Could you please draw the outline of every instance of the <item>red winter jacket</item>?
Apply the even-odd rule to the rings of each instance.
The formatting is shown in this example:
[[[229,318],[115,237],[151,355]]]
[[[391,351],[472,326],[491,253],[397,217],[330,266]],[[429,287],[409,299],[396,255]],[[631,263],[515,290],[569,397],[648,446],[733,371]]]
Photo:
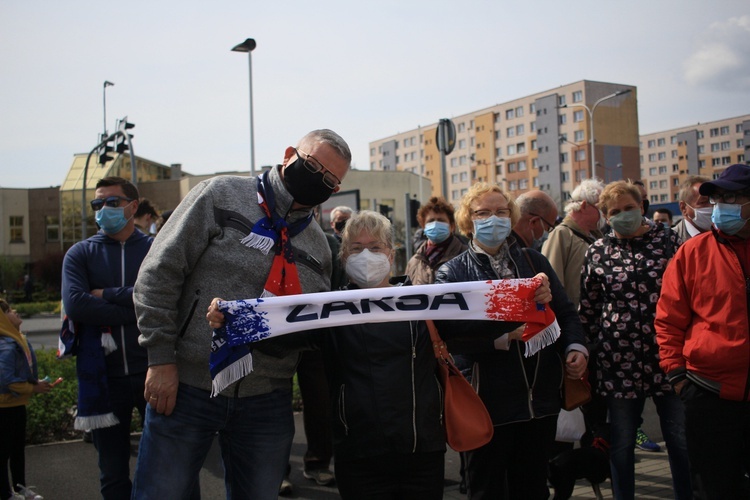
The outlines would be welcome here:
[[[747,401],[750,390],[750,336],[745,277],[737,254],[747,262],[748,242],[713,231],[692,238],[682,245],[664,274],[661,295],[657,305],[655,325],[661,360],[660,365],[673,384],[688,377],[692,382],[717,393],[722,399]]]

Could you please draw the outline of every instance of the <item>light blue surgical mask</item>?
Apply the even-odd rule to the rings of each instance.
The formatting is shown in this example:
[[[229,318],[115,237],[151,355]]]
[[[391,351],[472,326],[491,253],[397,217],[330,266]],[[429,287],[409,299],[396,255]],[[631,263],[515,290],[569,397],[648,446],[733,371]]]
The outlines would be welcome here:
[[[548,238],[549,234],[544,228],[542,234],[540,238],[533,238],[533,231],[532,233],[532,237],[533,239],[531,247],[532,248],[540,252],[544,243]]]
[[[118,233],[127,225],[129,219],[126,218],[124,214],[124,207],[111,207],[105,206],[95,212],[95,218],[96,222],[105,233],[110,235]]]
[[[739,204],[717,203],[713,207],[712,221],[717,228],[728,235],[735,235],[744,227],[748,219],[743,219],[741,215],[742,207],[749,203]]]
[[[449,224],[441,221],[433,221],[426,224],[424,228],[424,234],[432,243],[437,244],[441,243],[449,237],[451,233]]]
[[[624,236],[631,236],[636,233],[642,224],[642,214],[640,208],[635,208],[630,210],[621,212],[616,215],[609,218],[609,224],[616,232]]]
[[[474,238],[483,245],[489,248],[499,247],[507,238],[511,230],[511,222],[510,218],[500,217],[493,215],[486,219],[477,219],[473,220],[474,232]]]

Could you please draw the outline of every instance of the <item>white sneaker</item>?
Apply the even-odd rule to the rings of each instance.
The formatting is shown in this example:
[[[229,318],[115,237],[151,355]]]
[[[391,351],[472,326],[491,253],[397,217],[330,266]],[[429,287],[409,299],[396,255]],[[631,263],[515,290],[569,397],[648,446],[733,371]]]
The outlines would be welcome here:
[[[24,486],[18,483],[16,486],[21,490],[16,494],[21,498],[25,500],[43,500],[42,496],[33,491],[34,486]]]

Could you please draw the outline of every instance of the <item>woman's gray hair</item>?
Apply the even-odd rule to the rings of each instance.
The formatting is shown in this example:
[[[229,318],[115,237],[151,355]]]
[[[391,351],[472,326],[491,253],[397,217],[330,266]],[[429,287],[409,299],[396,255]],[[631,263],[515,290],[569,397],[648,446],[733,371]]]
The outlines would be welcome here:
[[[575,188],[571,194],[571,200],[565,205],[564,210],[566,215],[570,215],[571,213],[580,211],[582,202],[585,201],[589,204],[598,204],[599,197],[605,186],[598,178],[584,180]]]
[[[299,141],[298,148],[303,146],[309,149],[313,144],[324,143],[332,147],[347,163],[351,163],[352,156],[348,145],[341,136],[329,129],[319,129],[308,133]]]

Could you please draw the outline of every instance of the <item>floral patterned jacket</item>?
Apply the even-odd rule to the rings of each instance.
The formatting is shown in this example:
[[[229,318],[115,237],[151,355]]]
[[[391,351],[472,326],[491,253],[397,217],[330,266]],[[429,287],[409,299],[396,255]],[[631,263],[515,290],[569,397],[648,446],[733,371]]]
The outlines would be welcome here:
[[[678,236],[672,231],[652,223],[650,228],[643,236],[627,239],[618,239],[613,231],[592,244],[586,253],[582,270],[579,314],[586,333],[591,355],[596,362],[597,393],[618,398],[640,398],[665,394],[673,390],[659,364],[659,351],[655,336],[654,322],[657,302],[660,294],[663,274],[669,261],[681,243]]]

